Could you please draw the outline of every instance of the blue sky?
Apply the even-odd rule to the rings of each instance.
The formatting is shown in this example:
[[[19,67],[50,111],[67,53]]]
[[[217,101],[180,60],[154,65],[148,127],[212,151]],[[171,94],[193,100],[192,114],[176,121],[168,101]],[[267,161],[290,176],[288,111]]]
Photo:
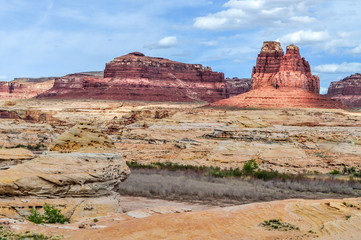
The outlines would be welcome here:
[[[221,0],[216,1],[198,0],[53,0],[0,0],[0,80],[11,80],[15,77],[61,76],[70,73],[104,69],[105,63],[116,57],[135,51],[139,51],[151,56],[163,57],[187,63],[198,63],[212,67],[213,70],[225,73],[226,77],[251,77],[251,72],[263,42],[269,40],[280,40],[283,48],[292,43],[301,47],[301,55],[310,62],[313,74],[319,75],[323,93],[331,81],[335,81],[357,72],[361,72],[361,16],[359,12],[361,8],[361,1],[355,0]]]

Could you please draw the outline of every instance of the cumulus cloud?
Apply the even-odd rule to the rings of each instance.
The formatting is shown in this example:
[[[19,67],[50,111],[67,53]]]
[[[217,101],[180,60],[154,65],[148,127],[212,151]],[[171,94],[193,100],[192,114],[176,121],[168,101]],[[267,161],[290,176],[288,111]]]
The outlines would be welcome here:
[[[317,19],[308,15],[304,2],[309,0],[252,0],[230,0],[223,5],[225,10],[199,17],[196,18],[193,25],[195,28],[213,30],[227,30],[243,28],[248,28],[257,25],[268,25],[266,26],[288,24],[291,22],[304,24],[313,22]]]
[[[301,44],[313,42],[321,42],[326,40],[330,37],[328,32],[326,31],[316,31],[308,30],[306,31],[302,30],[300,31],[294,32],[286,35],[282,37],[279,39],[277,40],[279,41],[287,43],[292,43]]]
[[[360,45],[352,49],[351,50],[350,52],[354,54],[361,54],[361,43]]]
[[[174,36],[168,36],[159,40],[158,42],[149,44],[144,46],[145,48],[152,49],[163,49],[175,47],[179,44],[178,43],[177,38]]]
[[[290,18],[290,20],[301,23],[311,23],[316,21],[316,18],[307,16],[294,16]]]
[[[1,76],[0,74],[0,81],[3,81],[8,79],[8,77],[6,76]]]
[[[314,68],[315,72],[324,73],[350,73],[361,72],[361,63],[357,62],[353,62],[349,63],[345,62],[341,64],[329,64],[319,65],[315,67]]]

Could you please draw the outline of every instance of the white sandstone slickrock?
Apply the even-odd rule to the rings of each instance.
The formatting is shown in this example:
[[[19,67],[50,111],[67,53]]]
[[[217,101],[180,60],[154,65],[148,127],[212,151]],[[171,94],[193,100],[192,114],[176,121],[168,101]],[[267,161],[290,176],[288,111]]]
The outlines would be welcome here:
[[[54,197],[96,197],[109,195],[113,193],[113,188],[129,176],[130,170],[107,136],[99,132],[93,127],[87,124],[81,124],[75,126],[58,137],[46,152],[32,160],[12,167],[6,170],[0,171],[0,196],[23,196]]]

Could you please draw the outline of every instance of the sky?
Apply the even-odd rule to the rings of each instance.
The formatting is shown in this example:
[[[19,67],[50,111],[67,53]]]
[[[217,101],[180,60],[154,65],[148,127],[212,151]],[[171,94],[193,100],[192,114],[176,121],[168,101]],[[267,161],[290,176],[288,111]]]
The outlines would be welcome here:
[[[226,77],[250,78],[253,66],[264,41],[279,40],[283,48],[292,43],[300,47],[301,56],[310,62],[312,73],[319,76],[321,81],[321,92],[325,93],[330,83],[361,71],[361,1],[356,0],[190,0],[0,0],[0,81],[8,81],[18,77],[61,76],[75,72],[104,70],[106,62],[130,52],[138,51],[152,57],[162,57],[181,62],[199,64],[212,67],[213,71],[224,72]]]

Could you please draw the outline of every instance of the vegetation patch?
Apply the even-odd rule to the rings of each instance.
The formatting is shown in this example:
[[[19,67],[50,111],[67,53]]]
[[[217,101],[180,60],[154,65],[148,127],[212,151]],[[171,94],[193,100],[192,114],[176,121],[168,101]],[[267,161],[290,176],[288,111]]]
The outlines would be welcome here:
[[[142,164],[134,161],[130,162],[127,162],[128,167],[135,169],[154,169],[174,171],[182,171],[193,172],[201,174],[205,176],[209,176],[221,178],[230,177],[252,177],[252,178],[265,180],[280,179],[284,180],[289,179],[296,179],[301,177],[301,175],[296,175],[290,174],[280,173],[276,171],[272,171],[260,170],[255,160],[250,160],[244,164],[242,169],[237,168],[221,169],[220,167],[208,166],[202,166],[184,165],[176,163],[168,162],[153,162],[149,164]]]
[[[27,148],[29,150],[38,150],[46,148],[47,147],[43,144],[32,145],[28,145],[18,144],[18,145],[10,147],[6,147],[7,149],[18,148]]]
[[[294,230],[300,230],[299,227],[296,226],[286,222],[282,222],[280,219],[269,219],[271,220],[266,220],[262,223],[260,224],[268,230],[289,231]]]
[[[340,171],[336,170],[331,171],[329,174],[333,175],[337,175],[340,174]]]
[[[61,210],[49,205],[45,202],[44,209],[44,214],[40,214],[34,207],[30,211],[30,215],[28,218],[28,220],[37,224],[46,223],[54,224],[55,223],[59,223],[64,224],[65,222],[69,222],[69,219],[67,218],[62,214],[61,215]]]
[[[59,240],[64,238],[61,236],[47,236],[43,234],[33,233],[32,233],[28,231],[24,233],[17,233],[8,228],[1,226],[0,227],[0,240]]]

